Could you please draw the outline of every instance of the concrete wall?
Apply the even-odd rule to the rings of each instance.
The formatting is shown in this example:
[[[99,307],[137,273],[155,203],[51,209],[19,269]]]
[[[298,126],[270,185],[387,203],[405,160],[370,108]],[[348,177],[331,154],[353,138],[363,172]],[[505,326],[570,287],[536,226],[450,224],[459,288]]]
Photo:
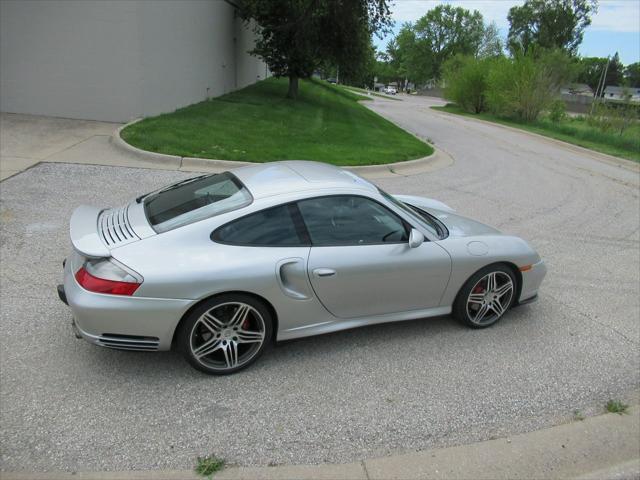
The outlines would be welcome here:
[[[237,61],[236,66],[236,87],[241,88],[266,78],[271,75],[265,63],[256,59],[257,58],[247,53],[254,48],[255,35],[253,22],[247,25],[237,17],[236,22],[236,57]]]
[[[136,117],[153,115],[203,100],[209,96],[217,96],[254,82],[258,71],[264,72],[264,63],[244,53],[252,47],[253,35],[240,26],[229,3],[219,0],[96,0],[0,0],[0,111],[111,121],[126,121]]]

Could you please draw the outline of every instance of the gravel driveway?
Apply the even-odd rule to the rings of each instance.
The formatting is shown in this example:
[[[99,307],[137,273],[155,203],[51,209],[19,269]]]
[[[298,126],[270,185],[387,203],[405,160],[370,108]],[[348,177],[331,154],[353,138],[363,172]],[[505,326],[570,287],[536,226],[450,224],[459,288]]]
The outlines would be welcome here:
[[[639,171],[600,161],[588,154],[522,133],[429,110],[432,100],[417,98],[401,102],[375,101],[371,107],[454,156],[454,165],[420,176],[387,178],[377,182],[389,192],[433,196],[463,213],[529,240],[547,261],[549,272],[537,303],[517,308],[493,328],[474,332],[446,318],[382,325],[286,343],[271,350],[252,368],[229,377],[209,377],[192,370],[175,352],[153,354],[109,351],[73,338],[69,311],[57,298],[54,287],[61,279],[61,262],[68,250],[67,221],[74,207],[83,203],[118,206],[136,195],[188,175],[178,172],[64,164],[41,164],[0,183],[1,214],[1,284],[0,387],[1,469],[6,470],[127,470],[154,468],[189,468],[197,455],[214,453],[238,464],[344,462],[412,450],[462,443],[526,431],[567,421],[577,408],[587,414],[598,412],[609,398],[632,398],[640,385],[640,235]]]

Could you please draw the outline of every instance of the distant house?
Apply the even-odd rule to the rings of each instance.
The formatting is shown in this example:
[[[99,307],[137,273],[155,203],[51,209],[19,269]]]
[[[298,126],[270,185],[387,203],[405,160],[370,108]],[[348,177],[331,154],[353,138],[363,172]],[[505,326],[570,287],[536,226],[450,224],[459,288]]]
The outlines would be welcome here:
[[[594,93],[592,89],[589,85],[585,84],[571,84],[561,88],[560,93],[564,95],[585,96],[593,97]]]
[[[604,98],[607,100],[625,100],[630,97],[631,102],[640,102],[640,88],[632,88],[616,86],[606,86],[604,93]]]

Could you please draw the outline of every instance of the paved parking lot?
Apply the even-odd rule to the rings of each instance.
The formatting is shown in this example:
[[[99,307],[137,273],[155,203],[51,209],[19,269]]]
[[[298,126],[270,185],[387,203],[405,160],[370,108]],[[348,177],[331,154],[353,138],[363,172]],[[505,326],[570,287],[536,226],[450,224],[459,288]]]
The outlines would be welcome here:
[[[428,110],[431,100],[413,99],[402,102],[376,101],[372,107],[454,156],[454,165],[420,176],[387,178],[377,182],[390,192],[432,196],[475,218],[527,239],[548,262],[549,272],[537,303],[516,309],[493,328],[480,331],[469,330],[446,318],[382,325],[286,343],[271,350],[252,368],[230,377],[209,377],[192,370],[176,353],[126,353],[97,348],[72,337],[69,311],[57,298],[54,287],[61,279],[61,262],[68,250],[67,223],[72,210],[81,203],[116,207],[136,195],[190,174],[170,171],[57,163],[41,164],[0,183],[0,309],[0,407],[1,469],[6,470],[130,470],[152,468],[189,468],[197,455],[214,453],[238,464],[345,462],[376,456],[468,442],[531,430],[569,420],[577,408],[588,414],[598,412],[609,398],[631,398],[640,386],[640,277],[640,181],[637,169],[602,162],[595,156],[522,133]]]

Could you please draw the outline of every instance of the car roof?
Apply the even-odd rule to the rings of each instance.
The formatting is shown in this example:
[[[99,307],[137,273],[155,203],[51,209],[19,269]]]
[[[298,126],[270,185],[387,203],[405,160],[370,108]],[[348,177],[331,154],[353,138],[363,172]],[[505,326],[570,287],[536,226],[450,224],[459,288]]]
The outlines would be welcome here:
[[[242,167],[231,171],[247,188],[254,198],[262,198],[270,196],[287,194],[298,191],[313,190],[349,189],[356,190],[376,191],[376,187],[372,184],[355,174],[332,165],[319,162],[307,161],[281,161]]]

